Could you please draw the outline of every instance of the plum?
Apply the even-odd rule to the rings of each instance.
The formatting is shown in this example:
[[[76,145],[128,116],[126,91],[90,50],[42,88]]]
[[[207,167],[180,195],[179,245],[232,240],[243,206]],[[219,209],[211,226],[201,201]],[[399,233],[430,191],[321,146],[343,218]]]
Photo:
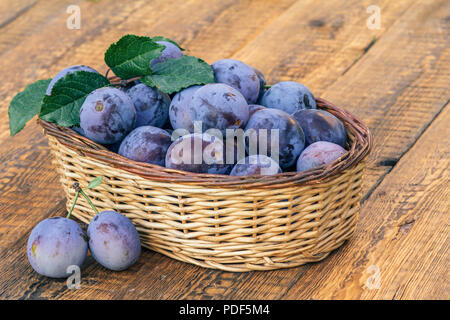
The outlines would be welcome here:
[[[165,164],[165,155],[171,143],[171,136],[167,131],[153,126],[142,126],[135,129],[125,137],[120,146],[118,153],[123,156],[133,160],[143,162],[164,166]]]
[[[300,109],[316,109],[316,102],[314,97],[309,89],[300,83],[292,81],[283,81],[272,86],[268,89],[260,100],[260,104],[264,105],[265,107],[279,109],[284,111],[289,114],[291,114]]]
[[[63,78],[68,74],[73,73],[79,71],[84,71],[89,72],[98,73],[97,71],[92,68],[88,66],[82,65],[75,65],[66,68],[62,70],[55,76],[53,78],[49,84],[46,91],[46,95],[51,95],[51,93],[52,89],[56,82],[62,78]]]
[[[224,155],[224,161],[225,165],[227,168],[223,174],[229,174],[235,165],[235,164],[244,159],[246,155],[245,148],[245,143],[242,143],[242,145],[240,149],[238,146],[238,142],[234,137],[232,138],[228,138],[223,142],[224,146],[223,157]]]
[[[230,175],[235,176],[260,175],[272,175],[277,174],[282,172],[277,162],[271,158],[264,155],[252,155],[240,161],[234,166],[230,174]]]
[[[215,62],[211,65],[213,69],[216,82],[227,84],[240,92],[249,104],[257,102],[260,91],[260,80],[254,69],[246,64],[240,61],[232,59],[223,59]]]
[[[85,136],[83,129],[79,126],[73,126],[70,128],[79,134],[83,136]]]
[[[163,41],[157,41],[155,42],[159,44],[165,46],[165,48],[162,52],[160,57],[154,59],[150,62],[150,66],[152,67],[157,64],[167,60],[168,59],[180,58],[183,54],[180,48],[174,44],[170,42],[161,40]]]
[[[128,89],[126,92],[133,102],[136,110],[136,120],[135,127],[146,126],[153,126],[161,128],[167,121],[169,112],[170,98],[167,94],[162,92],[155,88],[150,87],[143,83],[139,83]]]
[[[190,111],[190,116],[193,123],[197,121],[201,122],[203,131],[210,129],[219,129],[224,135],[226,129],[235,129],[245,127],[249,117],[249,108],[245,99],[239,91],[225,84],[218,83],[208,84],[200,88],[193,94],[192,99],[189,105]]]
[[[197,85],[181,90],[180,92],[176,93],[171,102],[169,108],[169,114],[170,122],[174,130],[175,129],[184,129],[192,133],[194,129],[192,121],[190,117],[190,110],[189,106],[192,99],[193,94],[203,86]]]
[[[249,155],[258,154],[266,154],[278,161],[281,168],[285,169],[293,165],[304,148],[305,140],[303,131],[297,121],[285,112],[277,109],[266,108],[256,112],[251,116],[245,129],[248,143],[247,148]]]
[[[330,142],[324,141],[319,141],[311,144],[303,151],[298,159],[297,164],[297,171],[303,171],[311,169],[322,165],[327,164],[332,162],[347,152],[346,150],[339,145]]]
[[[266,87],[266,83],[267,85],[264,75],[258,69],[254,68],[253,68],[259,80],[260,84],[260,90],[259,92],[257,101],[260,101],[266,91],[265,85]]]
[[[135,126],[136,114],[134,105],[130,97],[125,93],[118,89],[110,87],[106,87],[95,90],[87,96],[80,110],[80,125],[86,137],[98,143],[105,144],[113,144],[123,139]]]
[[[81,267],[86,257],[88,249],[87,237],[81,228],[75,221],[61,217],[53,217],[44,220],[37,224],[33,229],[28,239],[27,248],[27,255],[30,263],[34,270],[38,273],[45,276],[55,278],[66,278],[71,274],[66,271],[68,267],[74,265]]]
[[[249,106],[249,116],[251,117],[255,112],[260,110],[265,109],[265,107],[261,105],[252,104],[250,105]]]
[[[105,144],[104,146],[109,150],[115,153],[118,153],[119,151],[120,146],[123,140],[122,140],[120,141],[119,141],[113,144]]]
[[[111,270],[118,271],[125,270],[136,262],[139,258],[141,251],[141,245],[138,233],[130,219],[119,213],[114,211],[102,211],[93,218],[89,224],[87,232],[89,239],[89,248],[94,259],[103,266]]]
[[[165,162],[167,168],[181,170],[198,173],[202,173],[225,174],[229,172],[230,166],[225,164],[225,146],[221,139],[207,133],[194,133],[180,137],[172,143],[167,152]]]
[[[324,110],[312,109],[306,109],[302,110],[298,110],[292,114],[292,117],[298,121],[304,132],[305,136],[306,146],[318,141],[328,141],[340,145],[341,147],[345,147],[347,135],[346,130],[342,122],[332,114]]]

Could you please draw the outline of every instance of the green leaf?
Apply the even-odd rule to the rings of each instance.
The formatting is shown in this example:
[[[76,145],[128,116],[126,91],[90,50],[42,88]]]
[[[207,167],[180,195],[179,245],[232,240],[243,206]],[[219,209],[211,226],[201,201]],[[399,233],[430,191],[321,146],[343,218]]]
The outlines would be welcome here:
[[[47,88],[52,79],[48,79],[46,80],[39,80],[36,82],[27,86],[23,91],[18,93],[12,100],[8,109],[10,132],[11,136],[13,136],[24,128],[25,124],[36,115],[39,113],[43,99]]]
[[[210,65],[198,58],[186,55],[175,59],[168,59],[163,62],[156,64],[153,68],[153,73],[142,78],[141,81],[149,86],[158,88],[160,90],[168,94],[180,91],[181,89],[196,85],[211,83],[215,82],[214,74]]]
[[[90,189],[96,188],[96,187],[102,183],[103,177],[101,176],[97,176],[99,177],[94,178],[89,184],[87,188]]]
[[[103,76],[97,73],[82,71],[76,71],[78,72],[71,73],[56,82],[52,89],[51,95],[44,97],[40,113],[40,118],[49,122],[53,122],[61,126],[66,127],[74,126],[79,124],[79,115],[80,109],[85,99],[90,93],[96,89],[107,86],[111,83]]]
[[[185,49],[181,47],[174,41],[168,38],[167,38],[160,36],[154,36],[156,37],[152,37],[151,39],[156,42],[157,41],[166,41],[171,43],[177,46],[180,50],[185,51]]]
[[[130,35],[126,35],[119,40],[118,42],[111,45],[105,54],[105,62],[117,76],[125,80],[140,76],[151,74],[150,61],[159,57],[164,49],[166,47],[157,43],[149,37]]]

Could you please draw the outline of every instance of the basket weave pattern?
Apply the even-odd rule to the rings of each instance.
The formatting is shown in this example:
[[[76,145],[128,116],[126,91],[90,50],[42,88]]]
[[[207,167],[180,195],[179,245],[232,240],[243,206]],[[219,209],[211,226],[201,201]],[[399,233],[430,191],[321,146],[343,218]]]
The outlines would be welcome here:
[[[70,130],[39,120],[49,140],[49,145],[67,197],[67,205],[69,209],[75,195],[74,181],[85,187],[94,176],[104,176],[104,182],[95,189],[86,191],[99,211],[106,210],[115,210],[129,217],[138,229],[143,246],[176,259],[204,267],[233,271],[269,270],[296,266],[324,259],[330,252],[343,244],[354,232],[359,211],[365,159],[370,150],[371,140],[368,128],[352,115],[322,99],[317,99],[318,107],[331,112],[343,121],[348,130],[348,153],[333,163],[304,173],[289,172],[267,177],[237,177],[189,173],[132,161],[113,153]],[[73,212],[74,216],[87,223],[92,219],[94,213],[84,198],[80,198]]]

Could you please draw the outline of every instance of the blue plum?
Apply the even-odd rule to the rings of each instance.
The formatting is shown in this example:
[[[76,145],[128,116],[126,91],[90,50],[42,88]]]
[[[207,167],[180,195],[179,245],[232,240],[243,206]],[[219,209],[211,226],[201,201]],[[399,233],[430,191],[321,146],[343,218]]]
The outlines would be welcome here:
[[[125,137],[120,146],[118,153],[123,156],[133,160],[143,162],[164,166],[165,164],[165,155],[171,143],[171,136],[167,131],[153,126],[142,126],[135,129]]]
[[[291,114],[300,109],[316,109],[316,102],[314,96],[308,88],[298,82],[290,81],[284,81],[276,84],[266,91],[260,101],[261,104],[269,108],[273,108],[282,110],[289,114]]]
[[[244,143],[241,147],[243,148],[238,148],[238,141],[234,137],[230,137],[230,138],[225,139],[223,143],[224,145],[224,152],[223,150],[224,162],[227,167],[223,174],[229,174],[237,162],[244,159],[246,155],[245,147]]]
[[[247,148],[249,155],[258,154],[266,154],[270,156],[275,160],[278,161],[281,168],[285,169],[293,165],[304,148],[305,140],[303,131],[297,121],[285,112],[277,109],[266,108],[256,112],[251,116],[245,129],[248,143]],[[266,140],[267,146],[266,150],[259,149],[265,144]]]
[[[84,132],[82,128],[78,126],[73,126],[70,128],[80,135],[85,136]]]
[[[265,87],[267,83],[263,74],[258,69],[254,68],[255,73],[256,73],[260,83],[260,90],[259,92],[257,101],[260,101],[265,93],[266,92],[266,88]]]
[[[338,158],[346,153],[347,151],[339,145],[330,142],[324,141],[318,141],[310,145],[303,151],[298,159],[297,164],[297,171],[303,171],[311,169],[322,165],[331,163]]]
[[[265,109],[265,107],[261,105],[252,104],[250,105],[249,106],[249,116],[251,117],[255,112],[260,110]]]
[[[245,99],[239,91],[225,84],[218,83],[208,84],[200,88],[193,94],[191,102],[189,105],[190,111],[190,115],[192,122],[201,121],[203,131],[210,129],[219,129],[224,135],[227,128],[228,129],[244,128],[249,118],[249,108]]]
[[[197,85],[187,88],[182,90],[176,94],[173,98],[169,107],[169,115],[171,126],[172,124],[173,129],[184,129],[192,133],[194,129],[192,121],[190,117],[190,108],[189,106],[192,99],[193,94],[203,86]]]
[[[332,114],[326,111],[317,109],[306,109],[302,110],[298,110],[292,114],[292,117],[298,121],[305,134],[306,146],[318,141],[328,141],[340,145],[341,147],[345,147],[347,135],[346,130],[342,122]]]
[[[88,66],[82,65],[75,65],[66,68],[62,70],[55,76],[53,78],[49,84],[46,91],[46,95],[50,95],[53,87],[57,81],[64,77],[68,74],[73,73],[78,71],[82,71],[98,73],[97,71],[92,68]]]
[[[119,151],[120,146],[123,140],[121,141],[119,141],[113,144],[105,144],[104,147],[105,147],[109,150],[115,153],[118,153]]]
[[[224,59],[216,61],[212,65],[216,81],[217,82],[226,84],[238,90],[244,97],[249,104],[257,102],[260,91],[260,80],[254,69],[246,64],[240,61],[232,59]]]
[[[156,43],[160,44],[165,46],[165,48],[162,52],[160,57],[154,59],[150,62],[150,66],[152,67],[158,63],[160,63],[169,59],[179,58],[184,55],[183,54],[181,50],[177,46],[170,42],[166,41],[156,41]]]
[[[167,168],[181,170],[198,173],[226,174],[230,171],[230,166],[225,164],[225,145],[220,139],[207,133],[194,133],[192,134],[184,135],[173,142],[167,151],[165,163]]]
[[[230,175],[235,176],[260,175],[272,175],[277,174],[282,172],[281,168],[279,167],[278,163],[271,158],[264,155],[252,155],[238,162],[233,168]]]
[[[110,87],[106,87],[95,90],[87,96],[80,110],[80,125],[86,137],[98,143],[105,144],[113,144],[118,142],[124,138],[135,126],[136,113],[134,105],[130,97],[125,93],[118,89]]]
[[[150,87],[142,83],[140,83],[128,89],[126,92],[132,100],[136,110],[136,122],[135,127],[148,126],[162,127],[167,121],[169,112],[170,98],[168,95],[155,88]]]
[[[88,249],[87,237],[81,228],[75,221],[61,217],[53,217],[44,220],[37,224],[33,229],[28,239],[27,248],[27,255],[30,263],[34,270],[40,274],[48,277],[57,278],[66,278],[71,274],[66,272],[68,267],[74,265],[81,267],[86,257]]]
[[[141,245],[138,233],[130,219],[114,211],[103,211],[96,215],[89,224],[87,232],[89,239],[89,248],[94,259],[103,266],[111,270],[118,271],[124,270],[138,261],[141,251]]]

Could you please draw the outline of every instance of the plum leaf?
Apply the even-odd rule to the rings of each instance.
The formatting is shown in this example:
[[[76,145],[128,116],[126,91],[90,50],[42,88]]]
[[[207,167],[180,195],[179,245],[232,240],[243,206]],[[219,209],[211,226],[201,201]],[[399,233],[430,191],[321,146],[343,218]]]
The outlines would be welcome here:
[[[150,61],[161,56],[161,54],[165,47],[157,43],[149,37],[132,35],[125,35],[117,42],[112,44],[105,53],[105,62],[111,69],[115,75],[125,80],[140,76],[148,75],[152,73],[150,66]]]
[[[90,182],[87,188],[89,189],[93,189],[95,188],[102,183],[103,177],[101,176],[99,176],[95,178],[91,181]]]
[[[156,64],[153,68],[153,73],[142,78],[141,81],[149,86],[158,88],[161,91],[170,94],[191,86],[211,83],[215,82],[214,74],[210,65],[198,58],[186,55],[175,59],[168,59],[163,62]]]
[[[161,36],[154,36],[156,37],[152,37],[151,39],[156,42],[157,41],[166,41],[171,43],[177,46],[180,50],[185,51],[185,49],[181,47],[174,41],[168,38]]]
[[[85,99],[93,91],[102,87],[108,86],[111,83],[104,76],[96,73],[83,71],[78,71],[67,75],[63,78],[57,81],[52,89],[52,95],[44,97],[40,112],[40,118],[49,122],[53,122],[64,127],[68,127],[78,125],[80,121],[79,117],[80,109]]]
[[[24,128],[25,124],[36,115],[38,114],[41,108],[42,102],[51,79],[39,80],[34,83],[27,86],[23,91],[18,93],[12,100],[8,109],[9,119],[10,135],[13,136]]]

